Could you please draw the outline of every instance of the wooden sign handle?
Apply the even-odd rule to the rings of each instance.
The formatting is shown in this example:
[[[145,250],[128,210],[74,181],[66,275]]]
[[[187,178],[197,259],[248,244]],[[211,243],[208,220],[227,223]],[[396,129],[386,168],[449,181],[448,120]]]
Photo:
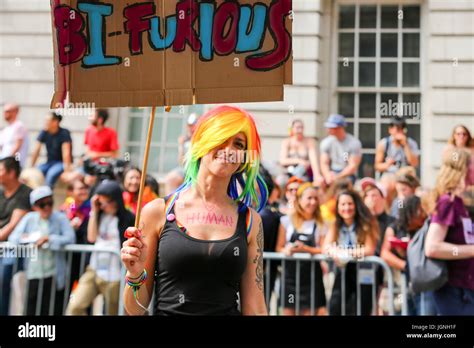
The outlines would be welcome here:
[[[142,199],[146,178],[149,153],[153,130],[155,117],[156,108],[154,105],[151,110],[148,127],[145,149],[142,166],[142,173],[141,177],[139,190],[137,204],[137,208],[135,222],[135,228],[139,228],[140,218],[142,207]],[[167,112],[169,112],[170,108],[166,107]]]

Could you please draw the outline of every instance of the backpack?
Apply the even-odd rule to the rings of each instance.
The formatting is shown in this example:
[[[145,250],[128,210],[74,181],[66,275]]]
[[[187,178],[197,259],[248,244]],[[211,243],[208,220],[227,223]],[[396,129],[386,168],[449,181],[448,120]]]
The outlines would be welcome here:
[[[409,243],[407,251],[407,260],[412,290],[416,293],[436,290],[442,287],[448,280],[448,271],[446,261],[426,257],[424,245],[430,223],[430,219],[427,219],[421,229],[417,231],[415,235]]]

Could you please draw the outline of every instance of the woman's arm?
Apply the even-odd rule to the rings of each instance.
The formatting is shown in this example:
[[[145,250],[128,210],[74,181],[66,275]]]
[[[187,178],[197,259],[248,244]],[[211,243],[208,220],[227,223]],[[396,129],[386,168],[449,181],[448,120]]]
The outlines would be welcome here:
[[[406,266],[406,261],[400,258],[394,254],[391,250],[389,239],[390,238],[394,236],[394,230],[390,227],[388,227],[386,231],[384,239],[381,250],[381,258],[390,266],[396,269],[400,270],[404,270]]]
[[[323,247],[324,253],[333,256],[333,251],[337,250],[337,249],[336,228],[334,224],[332,224],[329,229],[328,232],[325,237]]]
[[[98,198],[96,195],[92,197],[91,202],[91,211],[88,223],[87,232],[87,239],[89,243],[95,243],[98,235],[99,234],[98,229],[98,218],[97,214],[99,213],[99,205]]]
[[[425,255],[430,258],[449,260],[457,260],[470,258],[474,258],[474,245],[460,245],[449,243],[444,241],[448,231],[448,226],[432,222],[429,227],[425,242]]]
[[[305,245],[303,245],[302,248],[303,252],[309,253],[309,254],[313,255],[317,254],[321,254],[323,249],[320,247],[312,247]]]
[[[124,307],[128,315],[144,315],[145,311],[141,306],[148,308],[151,300],[154,283],[155,264],[157,255],[157,249],[159,240],[159,236],[164,225],[164,214],[165,204],[163,199],[156,199],[145,206],[142,211],[140,223],[142,227],[141,234],[137,234],[138,229],[132,228],[127,229],[135,236],[124,242],[122,250],[122,260],[127,268],[127,276],[134,278],[140,277],[144,267],[148,273],[148,277],[144,285],[146,286],[141,286],[137,293],[140,305],[139,306],[133,295],[133,291],[127,284],[123,293]],[[130,266],[130,261],[134,261],[134,266]]]
[[[413,152],[409,144],[408,139],[410,138],[405,138],[405,141],[403,145],[403,149],[409,165],[415,167],[415,168],[418,167],[419,163],[419,156]]]
[[[31,156],[31,166],[33,167],[35,166],[40,153],[42,144],[41,142],[37,141],[35,144],[35,146]]]
[[[324,248],[326,235],[324,233],[319,239],[319,246],[312,247],[302,244],[301,245],[302,252],[304,252],[308,253],[312,255],[321,254],[323,253],[325,249]]]
[[[368,256],[373,256],[375,253],[377,243],[377,239],[372,236],[379,235],[379,231],[377,222],[374,220],[372,224],[373,227],[375,231],[373,231],[372,235],[367,237],[364,242],[362,251],[362,255],[357,254],[358,253],[358,248],[356,248],[356,255],[352,255],[356,258],[358,258]]]
[[[385,158],[385,150],[386,142],[385,138],[380,141],[379,142],[376,147],[375,164],[375,169],[380,172],[384,172],[391,166],[396,162],[392,159],[389,159]]]
[[[293,247],[289,244],[287,243],[286,236],[286,230],[284,226],[280,223],[278,234],[276,249],[276,252],[284,253],[287,256],[291,256],[293,252]]]
[[[240,290],[241,311],[243,315],[268,315],[268,311],[266,305],[264,295],[264,282],[263,259],[264,238],[263,231],[263,225],[260,216],[253,210],[251,210],[254,222],[249,237],[247,266],[242,278]]]
[[[319,166],[319,161],[317,151],[317,145],[315,140],[310,138],[309,138],[307,142],[308,154],[311,167],[313,174],[313,181],[319,185],[320,185],[323,180],[324,180],[321,174]]]
[[[284,251],[286,244],[286,231],[284,226],[280,223],[279,227],[278,232],[276,247],[276,252],[284,252]]]

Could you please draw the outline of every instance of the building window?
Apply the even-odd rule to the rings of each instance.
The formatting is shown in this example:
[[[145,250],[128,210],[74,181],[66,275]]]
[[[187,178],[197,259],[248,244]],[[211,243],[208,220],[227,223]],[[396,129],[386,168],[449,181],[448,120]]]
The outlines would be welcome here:
[[[347,2],[337,4],[337,33],[336,38],[337,58],[336,81],[337,111],[346,116],[349,124],[348,131],[361,140],[363,149],[363,157],[358,176],[375,176],[374,166],[376,145],[379,140],[387,135],[390,116],[404,116],[408,121],[408,136],[412,137],[420,146],[420,124],[421,102],[420,71],[420,5],[393,3],[368,3],[358,2],[353,4]]]
[[[180,135],[184,133],[188,116],[192,113],[202,114],[204,107],[200,105],[186,106],[173,107],[170,112],[166,112],[161,108],[157,107],[148,163],[148,172],[158,176],[162,176],[178,166],[178,139]],[[126,147],[132,164],[141,167],[143,158],[150,112],[150,108],[130,108]]]

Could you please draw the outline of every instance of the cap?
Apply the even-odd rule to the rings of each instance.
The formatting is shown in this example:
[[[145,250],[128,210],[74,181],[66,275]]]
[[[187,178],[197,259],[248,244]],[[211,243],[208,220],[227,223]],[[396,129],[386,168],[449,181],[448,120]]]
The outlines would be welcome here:
[[[386,189],[383,186],[376,182],[376,180],[370,177],[366,177],[360,180],[361,191],[365,191],[368,187],[372,187],[378,189],[382,196],[385,198],[387,195]]]
[[[327,128],[331,128],[346,127],[347,124],[343,115],[337,114],[331,114],[328,119],[324,124],[325,127]]]
[[[30,194],[30,204],[33,205],[40,200],[47,197],[52,197],[53,193],[50,187],[48,186],[40,186],[32,191]]]

